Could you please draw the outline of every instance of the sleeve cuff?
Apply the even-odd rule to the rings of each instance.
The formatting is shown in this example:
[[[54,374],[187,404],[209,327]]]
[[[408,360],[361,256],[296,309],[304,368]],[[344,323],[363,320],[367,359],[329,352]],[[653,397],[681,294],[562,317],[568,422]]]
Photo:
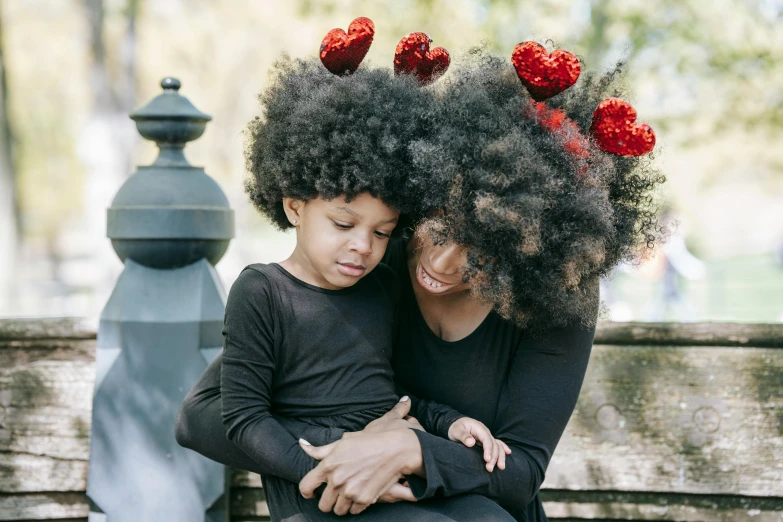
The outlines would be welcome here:
[[[466,417],[466,416],[454,410],[451,414],[444,414],[444,416],[439,423],[437,431],[435,434],[444,439],[449,439],[448,433],[450,428],[453,423],[462,418]]]
[[[433,438],[438,438],[434,435],[418,430],[413,430],[417,437],[420,443],[423,460],[423,466],[426,474],[426,478],[413,475],[407,477],[408,483],[412,492],[418,501],[433,497],[442,489],[443,483],[443,479],[439,472],[432,446],[434,442]]]

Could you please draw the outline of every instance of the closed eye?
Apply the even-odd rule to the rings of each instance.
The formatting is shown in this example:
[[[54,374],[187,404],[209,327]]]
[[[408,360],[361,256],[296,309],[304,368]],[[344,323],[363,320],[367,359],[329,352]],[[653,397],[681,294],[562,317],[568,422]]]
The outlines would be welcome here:
[[[353,225],[349,224],[339,223],[341,222],[332,221],[333,225],[337,228],[341,230],[348,230],[353,228]],[[375,233],[377,237],[381,238],[386,239],[390,238],[390,234],[377,230],[373,233]]]

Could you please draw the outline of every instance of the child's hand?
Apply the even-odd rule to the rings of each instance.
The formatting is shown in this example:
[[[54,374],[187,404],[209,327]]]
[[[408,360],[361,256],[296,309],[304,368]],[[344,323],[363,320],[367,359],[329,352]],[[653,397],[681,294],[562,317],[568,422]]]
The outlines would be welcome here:
[[[448,436],[449,440],[462,442],[466,447],[472,447],[478,442],[484,449],[484,459],[486,462],[486,468],[490,473],[496,464],[499,469],[505,469],[505,459],[506,455],[511,454],[510,448],[503,442],[494,438],[488,428],[481,421],[466,417],[462,417],[456,421],[449,427]]]

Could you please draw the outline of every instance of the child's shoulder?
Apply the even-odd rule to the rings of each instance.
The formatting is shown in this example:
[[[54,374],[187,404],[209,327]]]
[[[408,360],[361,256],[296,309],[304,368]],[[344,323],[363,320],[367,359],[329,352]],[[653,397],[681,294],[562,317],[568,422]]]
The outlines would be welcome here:
[[[246,266],[241,272],[239,276],[245,275],[245,277],[258,279],[259,278],[267,279],[277,271],[273,265],[273,264],[258,263],[254,263]]]
[[[255,294],[268,291],[272,285],[273,273],[274,268],[270,265],[259,263],[247,265],[240,273],[231,287],[230,294]]]
[[[269,280],[274,271],[274,267],[270,264],[258,263],[254,263],[244,267],[238,276],[237,281],[244,281],[249,282],[256,281],[260,282]]]
[[[268,315],[274,307],[275,295],[274,284],[268,276],[268,265],[249,265],[242,270],[232,285],[228,293],[226,305],[226,317],[252,316],[257,318]]]

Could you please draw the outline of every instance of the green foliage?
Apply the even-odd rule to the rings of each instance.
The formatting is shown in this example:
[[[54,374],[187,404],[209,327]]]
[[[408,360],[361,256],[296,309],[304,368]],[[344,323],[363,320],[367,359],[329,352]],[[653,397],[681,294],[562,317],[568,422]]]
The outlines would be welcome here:
[[[660,0],[653,2],[642,0],[464,0],[460,2],[441,0],[409,0],[401,2],[368,2],[328,0],[324,1],[298,0],[308,16],[319,16],[339,8],[348,18],[384,4],[383,24],[409,27],[408,31],[436,28],[444,15],[460,9],[480,13],[475,26],[466,31],[456,28],[451,31],[457,34],[431,36],[440,40],[451,40],[463,46],[487,39],[489,49],[510,55],[509,40],[552,38],[557,46],[562,46],[579,55],[589,68],[605,68],[618,59],[626,59],[635,75],[664,91],[667,85],[674,87],[682,98],[693,103],[710,99],[710,133],[732,129],[733,125],[776,128],[783,124],[783,33],[780,29],[783,18],[783,3],[761,2],[750,0],[725,0],[712,4],[697,0]],[[689,120],[706,116],[697,107],[658,115],[654,118],[665,126],[669,120]]]

